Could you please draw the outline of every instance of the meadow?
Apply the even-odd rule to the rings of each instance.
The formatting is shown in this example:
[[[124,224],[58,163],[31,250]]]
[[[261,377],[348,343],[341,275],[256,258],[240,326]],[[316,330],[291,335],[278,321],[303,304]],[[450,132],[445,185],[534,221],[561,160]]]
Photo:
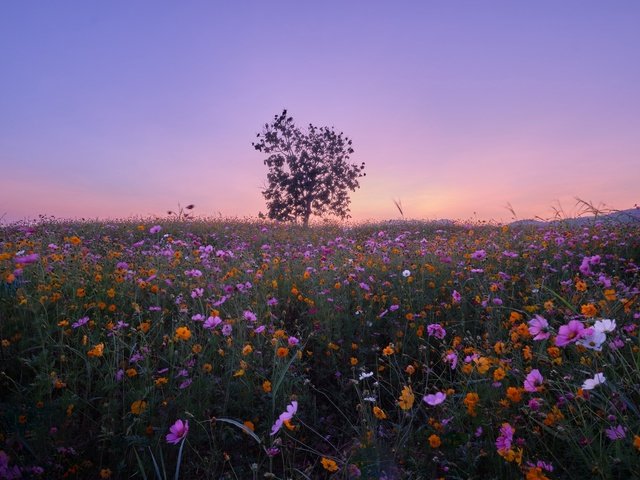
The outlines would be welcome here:
[[[299,479],[499,479],[640,478],[640,298],[640,223],[591,222],[579,225],[561,222],[536,227],[395,222],[346,226],[326,224],[309,228],[258,221],[162,219],[72,223],[45,219],[37,223],[0,226],[0,478],[92,479],[122,478]]]

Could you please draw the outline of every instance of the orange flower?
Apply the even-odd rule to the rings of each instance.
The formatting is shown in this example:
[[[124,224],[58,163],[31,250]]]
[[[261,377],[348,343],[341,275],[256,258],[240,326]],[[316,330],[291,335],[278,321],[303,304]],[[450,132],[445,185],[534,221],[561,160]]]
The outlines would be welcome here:
[[[394,355],[395,351],[393,347],[394,346],[389,345],[383,349],[383,355],[386,356]]]
[[[489,358],[483,357],[478,358],[480,359],[475,360],[476,364],[477,371],[481,374],[482,374],[486,373],[489,369],[491,365],[491,361]]]
[[[508,387],[506,393],[507,397],[511,402],[516,403],[520,402],[522,398],[522,390],[518,388],[514,387]]]
[[[476,416],[476,412],[475,410],[476,406],[479,401],[479,396],[476,392],[467,393],[463,402],[467,408],[468,414],[472,416]]]
[[[181,340],[185,341],[189,340],[191,336],[191,332],[189,328],[185,326],[181,326],[181,327],[176,328],[175,335],[176,340]]]
[[[407,410],[411,409],[414,403],[415,397],[410,386],[405,386],[402,390],[401,396],[399,397],[398,404],[402,410]]]
[[[270,393],[272,389],[272,385],[270,381],[266,380],[262,382],[262,388],[265,393]]]
[[[147,406],[147,402],[146,402],[142,400],[135,400],[131,405],[130,409],[131,413],[136,415],[140,415],[146,410]]]
[[[380,420],[383,420],[387,418],[387,416],[385,412],[380,408],[378,406],[374,406],[373,408],[373,412],[375,417]]]
[[[243,425],[246,427],[251,431],[255,431],[255,427],[253,422],[249,420],[243,422]]]
[[[158,377],[154,382],[155,386],[159,388],[167,384],[168,382],[168,378],[166,377]]]
[[[581,313],[585,316],[589,318],[590,318],[594,317],[597,313],[597,309],[594,304],[589,303],[581,306]]]
[[[500,367],[493,371],[493,378],[495,382],[502,380],[506,375],[506,374],[505,370],[501,367]]]
[[[253,348],[251,344],[248,344],[244,346],[242,350],[242,355],[245,356],[246,356],[253,352]]]
[[[87,354],[90,357],[102,357],[103,355],[104,347],[104,343],[99,343],[90,349]]]
[[[324,469],[332,473],[337,471],[338,470],[338,466],[337,464],[334,460],[326,458],[327,457],[322,457],[321,462],[322,465]]]
[[[634,435],[633,444],[633,445],[636,449],[640,451],[640,435]]]
[[[287,357],[289,353],[289,349],[285,347],[279,347],[276,353],[277,357],[282,358],[283,358]]]
[[[533,466],[527,470],[526,475],[526,480],[549,480],[549,479],[546,475],[545,476],[541,467],[537,467]]]
[[[431,434],[428,438],[429,443],[431,448],[437,448],[441,446],[441,440],[439,436],[435,434]]]
[[[137,370],[134,368],[130,368],[125,371],[126,375],[130,378],[137,376],[138,374]]]

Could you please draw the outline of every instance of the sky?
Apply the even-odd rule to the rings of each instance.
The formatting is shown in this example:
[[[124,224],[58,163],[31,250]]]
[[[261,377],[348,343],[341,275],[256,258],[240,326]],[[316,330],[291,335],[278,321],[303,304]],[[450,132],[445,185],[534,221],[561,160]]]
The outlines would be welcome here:
[[[607,208],[626,209],[640,203],[640,2],[636,1],[372,1],[135,1],[50,1],[0,2],[0,216],[4,223],[46,216],[95,219],[163,216],[180,205],[195,204],[196,215],[247,218],[267,211],[262,193],[267,172],[263,156],[250,145],[265,124],[286,108],[297,124],[335,127],[353,140],[352,163],[366,162],[366,176],[350,198],[353,221],[400,219],[394,200],[401,203],[405,218],[512,221],[511,205],[518,219],[553,216],[554,209],[562,208],[568,216],[577,212],[576,197]]]

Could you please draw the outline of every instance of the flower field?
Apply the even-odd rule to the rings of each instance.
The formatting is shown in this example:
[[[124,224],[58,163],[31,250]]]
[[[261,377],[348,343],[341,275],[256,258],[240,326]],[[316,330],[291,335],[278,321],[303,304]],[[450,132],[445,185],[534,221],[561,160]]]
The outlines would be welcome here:
[[[328,478],[395,479],[499,479],[640,478],[640,287],[640,224],[592,223],[576,226],[561,222],[542,226],[440,225],[412,222],[305,228],[247,221],[162,221],[71,223],[56,221],[0,227],[0,478],[118,478],[305,479]]]

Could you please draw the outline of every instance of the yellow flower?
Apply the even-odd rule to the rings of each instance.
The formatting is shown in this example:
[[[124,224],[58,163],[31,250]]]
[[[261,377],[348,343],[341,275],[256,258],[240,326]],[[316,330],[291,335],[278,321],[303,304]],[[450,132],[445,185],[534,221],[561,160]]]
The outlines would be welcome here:
[[[88,352],[87,355],[90,357],[102,357],[103,355],[104,347],[104,343],[99,343],[91,348]]]
[[[135,400],[131,405],[130,409],[131,413],[136,415],[140,415],[146,410],[147,406],[147,402],[146,402],[142,400]]]
[[[189,340],[191,336],[191,332],[188,327],[182,326],[177,328],[176,327],[175,336],[176,339],[185,341]]]
[[[338,466],[336,462],[334,460],[326,458],[327,457],[322,457],[321,462],[322,465],[324,469],[330,472],[335,472],[338,470]]]
[[[431,434],[428,438],[429,443],[431,448],[437,448],[441,446],[441,440],[439,436],[435,434]]]
[[[405,386],[402,390],[401,396],[399,397],[398,404],[402,410],[407,410],[411,409],[414,403],[415,397],[410,386]]]
[[[378,406],[374,406],[373,408],[373,412],[375,417],[380,420],[383,420],[387,418],[387,416],[385,412],[380,408]]]

